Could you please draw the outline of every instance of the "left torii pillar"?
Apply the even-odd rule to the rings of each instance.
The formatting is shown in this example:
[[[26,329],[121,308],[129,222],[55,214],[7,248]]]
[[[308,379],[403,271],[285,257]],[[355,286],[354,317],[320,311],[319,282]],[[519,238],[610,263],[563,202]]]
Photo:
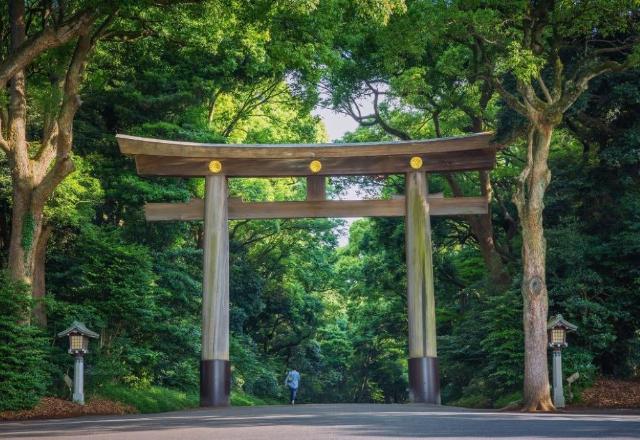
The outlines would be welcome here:
[[[200,407],[220,407],[229,405],[231,375],[229,357],[229,250],[228,227],[227,181],[225,175],[212,175],[205,178],[204,245],[202,320],[202,352],[200,368]]]

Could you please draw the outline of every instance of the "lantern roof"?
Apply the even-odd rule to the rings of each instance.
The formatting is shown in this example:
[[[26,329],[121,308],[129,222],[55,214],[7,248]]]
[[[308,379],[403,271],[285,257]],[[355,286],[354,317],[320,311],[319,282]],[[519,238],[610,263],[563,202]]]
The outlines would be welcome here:
[[[576,325],[572,324],[565,320],[561,314],[558,314],[548,322],[547,329],[551,329],[559,327],[563,327],[568,331],[576,331],[578,327]]]
[[[77,321],[73,321],[70,327],[61,332],[56,336],[63,337],[73,333],[78,333],[88,337],[95,338],[99,337],[98,333],[92,331],[87,328],[84,323]]]

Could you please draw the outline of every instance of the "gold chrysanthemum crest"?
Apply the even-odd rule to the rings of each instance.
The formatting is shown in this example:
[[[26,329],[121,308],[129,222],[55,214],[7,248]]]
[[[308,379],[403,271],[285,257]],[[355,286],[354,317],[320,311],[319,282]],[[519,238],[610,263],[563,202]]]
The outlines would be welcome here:
[[[211,160],[213,161],[210,161],[208,166],[209,170],[213,173],[219,173],[222,169],[222,165],[220,161],[216,160]]]
[[[322,163],[318,160],[314,160],[310,162],[309,167],[310,171],[314,173],[318,173],[322,168]]]

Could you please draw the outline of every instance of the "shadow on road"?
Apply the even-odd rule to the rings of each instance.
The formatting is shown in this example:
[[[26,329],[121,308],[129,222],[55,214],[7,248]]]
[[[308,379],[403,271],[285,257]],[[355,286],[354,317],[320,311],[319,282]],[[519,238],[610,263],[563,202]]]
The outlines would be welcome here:
[[[179,438],[183,440],[198,438],[205,432],[212,437],[258,438],[257,433],[268,438],[280,432],[279,440],[292,436],[303,439],[316,437],[378,437],[471,438],[586,438],[640,438],[640,416],[626,415],[568,414],[523,414],[468,410],[455,408],[414,405],[346,405],[302,405],[294,407],[277,406],[244,408],[206,409],[161,414],[103,417],[6,423],[0,424],[0,438],[55,438],[69,436],[98,436],[134,438],[143,433],[157,433],[157,438]]]

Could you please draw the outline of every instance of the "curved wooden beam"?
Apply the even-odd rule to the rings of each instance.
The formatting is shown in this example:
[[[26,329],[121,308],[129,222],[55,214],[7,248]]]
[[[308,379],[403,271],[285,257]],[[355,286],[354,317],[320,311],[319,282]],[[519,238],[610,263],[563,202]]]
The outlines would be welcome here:
[[[177,156],[187,158],[233,159],[302,159],[325,158],[352,158],[378,156],[417,155],[432,153],[441,153],[494,148],[498,145],[493,143],[493,133],[480,133],[472,135],[424,140],[354,143],[337,144],[333,143],[323,144],[213,144],[173,141],[132,136],[121,134],[116,135],[121,153],[129,155],[168,156]]]

